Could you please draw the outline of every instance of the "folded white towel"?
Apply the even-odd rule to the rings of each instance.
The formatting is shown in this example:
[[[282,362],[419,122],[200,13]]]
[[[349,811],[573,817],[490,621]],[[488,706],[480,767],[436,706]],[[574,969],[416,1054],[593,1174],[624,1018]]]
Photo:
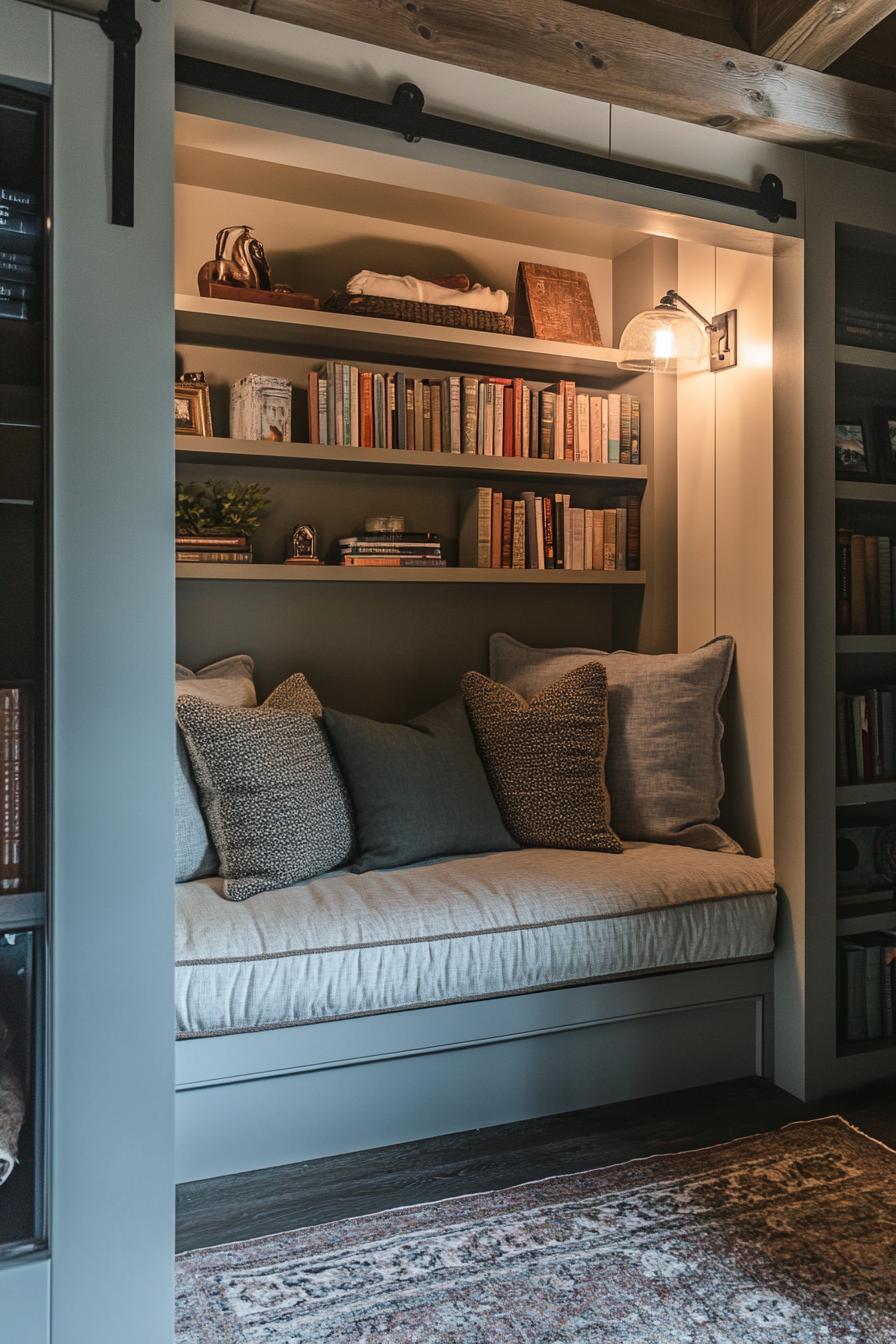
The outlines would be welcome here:
[[[445,287],[410,276],[385,275],[365,270],[351,277],[345,286],[349,293],[481,310],[505,315],[509,307],[509,298],[507,292],[476,284],[466,291]]]
[[[12,1171],[17,1160],[19,1135],[23,1123],[25,1110],[25,1100],[22,1086],[18,1073],[8,1059],[0,1059],[0,1186],[4,1183]]]

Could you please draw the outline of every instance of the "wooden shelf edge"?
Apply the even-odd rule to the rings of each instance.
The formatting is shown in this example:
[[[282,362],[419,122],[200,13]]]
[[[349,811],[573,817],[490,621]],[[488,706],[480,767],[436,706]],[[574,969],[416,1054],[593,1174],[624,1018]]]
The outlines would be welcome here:
[[[852,1042],[839,1041],[837,1047],[837,1057],[841,1058],[884,1051],[896,1051],[896,1036],[889,1036],[875,1039]]]
[[[858,911],[848,915],[844,914],[838,915],[836,924],[838,937],[853,935],[880,930],[896,929],[896,905],[889,908],[871,909],[864,913]]]
[[[358,568],[338,565],[298,566],[267,564],[239,564],[186,562],[176,564],[177,580],[289,582],[381,582],[496,584],[506,583],[617,586],[643,586],[647,579],[644,571],[601,571],[482,569],[460,567],[432,568]]]
[[[835,348],[835,363],[850,366],[896,372],[896,352],[880,350],[872,347],[837,344]]]
[[[835,801],[838,806],[848,806],[876,802],[896,801],[896,781],[883,781],[877,782],[836,786]]]
[[[835,486],[835,499],[860,503],[877,504],[896,503],[896,484],[890,483],[850,481],[836,481]]]
[[[42,891],[31,891],[27,892],[0,892],[0,935],[4,931],[13,931],[32,926],[39,927],[45,922],[47,913],[47,902],[46,893]]]
[[[296,443],[274,443],[215,437],[202,438],[183,435],[176,437],[176,457],[182,461],[206,461],[219,459],[248,465],[277,467],[282,469],[312,467],[330,469],[344,467],[399,473],[443,473],[449,475],[510,475],[519,477],[573,479],[590,482],[620,483],[646,481],[648,468],[640,464],[570,462],[551,459],[426,452]]]
[[[836,636],[836,652],[847,654],[878,654],[896,653],[896,635],[874,635]]]
[[[259,306],[243,302],[202,298],[197,295],[175,294],[176,339],[183,340],[212,336],[296,346],[325,353],[326,349],[363,352],[382,364],[383,357],[412,350],[424,366],[428,356],[441,362],[452,361],[458,367],[475,367],[488,364],[519,370],[578,373],[595,377],[629,379],[632,372],[617,369],[618,349],[542,341],[515,335],[360,317],[323,311]]]

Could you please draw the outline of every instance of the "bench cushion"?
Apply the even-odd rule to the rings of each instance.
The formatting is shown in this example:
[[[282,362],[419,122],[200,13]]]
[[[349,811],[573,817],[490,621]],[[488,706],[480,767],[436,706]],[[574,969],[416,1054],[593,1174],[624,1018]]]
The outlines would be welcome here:
[[[177,1016],[179,1037],[228,1034],[500,995],[641,973],[766,956],[772,951],[776,898],[771,864],[742,855],[649,844],[627,844],[622,855],[538,849],[448,859],[406,868],[357,874],[341,871],[238,904],[222,899],[219,878],[182,884],[177,891]]]

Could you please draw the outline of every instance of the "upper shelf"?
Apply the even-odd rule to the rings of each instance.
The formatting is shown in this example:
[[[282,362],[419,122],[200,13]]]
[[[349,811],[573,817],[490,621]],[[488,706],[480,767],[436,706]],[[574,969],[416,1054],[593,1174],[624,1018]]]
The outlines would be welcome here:
[[[354,357],[366,356],[379,363],[393,358],[418,367],[439,364],[454,368],[470,367],[604,379],[625,379],[633,375],[616,367],[618,351],[611,348],[535,340],[524,337],[346,315],[321,311],[283,308],[179,294],[175,296],[177,339],[200,343],[204,339],[236,345],[250,343],[255,348],[282,349],[286,347],[321,358],[334,353]]]
[[[643,465],[573,462],[547,459],[364,448],[286,442],[282,443],[180,435],[176,439],[176,453],[179,460],[186,462],[220,461],[240,465],[354,470],[396,474],[439,474],[455,477],[508,477],[512,479],[559,480],[625,485],[646,480],[649,469]]]
[[[835,363],[866,369],[871,369],[892,372],[896,372],[896,353],[872,348],[838,344],[835,348]]]

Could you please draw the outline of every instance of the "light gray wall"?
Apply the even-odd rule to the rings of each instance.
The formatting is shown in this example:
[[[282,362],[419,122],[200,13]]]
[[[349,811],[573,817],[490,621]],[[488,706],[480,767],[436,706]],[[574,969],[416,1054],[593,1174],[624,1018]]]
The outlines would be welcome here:
[[[170,6],[137,0],[144,35],[137,50],[136,228],[109,226],[109,130],[112,48],[95,23],[54,16],[54,364],[55,582],[54,655],[54,876],[52,886],[52,1018],[51,1315],[53,1344],[166,1344],[173,1332],[173,661],[172,382],[172,30]]]

